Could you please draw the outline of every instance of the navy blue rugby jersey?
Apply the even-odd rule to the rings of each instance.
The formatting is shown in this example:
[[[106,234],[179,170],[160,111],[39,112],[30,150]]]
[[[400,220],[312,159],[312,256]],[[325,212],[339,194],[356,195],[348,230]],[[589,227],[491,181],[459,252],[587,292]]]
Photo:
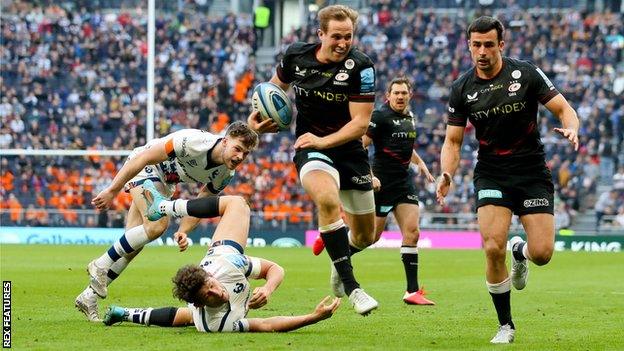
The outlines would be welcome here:
[[[336,63],[321,63],[316,58],[316,52],[320,47],[320,43],[312,44],[298,42],[289,46],[277,68],[277,75],[282,82],[291,84],[296,96],[296,106],[298,111],[296,129],[296,137],[309,132],[321,137],[334,133],[340,129],[351,120],[348,102],[374,102],[375,94],[375,71],[371,59],[353,46],[343,61]],[[354,140],[344,146],[361,146],[361,142]]]
[[[503,162],[525,161],[530,162],[542,162],[544,158],[544,151],[537,124],[538,103],[545,104],[559,93],[552,83],[540,69],[528,62],[504,57],[502,69],[496,77],[488,80],[479,78],[474,67],[460,76],[452,85],[448,108],[449,114],[448,125],[465,127],[468,120],[474,125],[477,139],[479,143],[478,160],[487,164],[499,165]]]
[[[412,113],[405,114],[401,112],[396,112],[386,103],[381,108],[377,109],[373,112],[372,117],[367,134],[373,141],[375,149],[373,160],[373,172],[376,176],[383,175],[391,175],[396,178],[405,179],[408,175],[409,165],[413,151],[413,147],[416,136],[416,132],[415,121]]]

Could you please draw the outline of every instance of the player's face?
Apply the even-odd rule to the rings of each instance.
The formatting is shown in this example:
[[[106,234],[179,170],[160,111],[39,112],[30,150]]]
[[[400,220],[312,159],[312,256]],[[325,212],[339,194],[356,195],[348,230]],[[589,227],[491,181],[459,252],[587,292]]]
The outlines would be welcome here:
[[[498,41],[497,32],[495,28],[486,33],[470,32],[469,46],[473,62],[478,70],[487,73],[492,73],[502,65],[502,50],[504,46],[504,41]]]
[[[407,85],[407,84],[402,83],[400,84],[393,84],[390,92],[386,93],[386,98],[388,99],[390,106],[394,111],[401,112],[405,111],[409,105],[409,101],[411,97],[411,93]]]
[[[236,138],[225,138],[224,141],[223,156],[223,160],[226,167],[231,170],[235,169],[246,159],[249,154],[251,150],[245,146],[241,140]]]
[[[320,58],[322,62],[340,62],[346,58],[352,44],[354,28],[351,20],[349,19],[343,21],[331,20],[328,22],[327,31],[323,31],[319,29],[318,34],[321,41],[321,56]]]
[[[205,306],[212,307],[218,307],[226,303],[229,299],[229,295],[227,291],[223,285],[215,278],[211,276],[207,278],[205,283],[198,293],[197,300],[194,304],[195,307],[200,308]]]

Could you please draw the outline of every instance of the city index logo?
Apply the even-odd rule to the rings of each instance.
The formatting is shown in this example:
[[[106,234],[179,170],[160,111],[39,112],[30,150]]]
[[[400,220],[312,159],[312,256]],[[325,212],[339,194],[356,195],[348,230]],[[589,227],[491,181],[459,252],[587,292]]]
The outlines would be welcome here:
[[[477,111],[471,113],[471,117],[476,121],[489,118],[491,117],[507,115],[511,113],[520,112],[526,109],[527,102],[522,101],[520,102],[510,103],[497,106],[485,110]]]
[[[343,102],[348,101],[348,95],[340,93],[335,93],[323,91],[313,90],[306,89],[296,85],[293,85],[293,89],[297,95],[301,96],[310,97],[316,97],[329,102]]]

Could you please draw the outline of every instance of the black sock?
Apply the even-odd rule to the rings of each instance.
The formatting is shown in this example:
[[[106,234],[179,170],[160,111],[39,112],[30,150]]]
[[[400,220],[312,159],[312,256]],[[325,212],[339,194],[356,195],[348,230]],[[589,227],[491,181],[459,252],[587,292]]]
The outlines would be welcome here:
[[[219,216],[219,196],[210,196],[207,197],[189,200],[187,203],[187,212],[189,216],[200,218],[213,218]]]
[[[351,264],[349,244],[348,240],[346,227],[341,227],[334,231],[330,232],[321,233],[321,236],[325,244],[326,249],[344,285],[345,291],[347,295],[350,295],[353,290],[360,287],[353,274],[353,269]]]
[[[362,251],[362,249],[356,247],[350,244],[349,247],[350,251],[350,255],[352,256],[357,253]]]
[[[510,291],[508,291],[503,293],[497,294],[490,292],[497,314],[500,326],[507,324],[509,324],[512,329],[516,329],[512,321],[511,313],[510,300]]]
[[[517,243],[512,248],[512,253],[515,259],[521,261],[526,259],[523,254],[523,249],[526,244],[525,240],[521,242]]]
[[[407,292],[412,293],[418,291],[419,287],[418,282],[418,253],[401,253],[401,256],[406,276],[407,286]],[[411,246],[402,246],[402,248],[414,248]]]
[[[149,325],[155,325],[165,327],[172,327],[175,317],[178,308],[170,307],[163,308],[153,309],[149,317]]]

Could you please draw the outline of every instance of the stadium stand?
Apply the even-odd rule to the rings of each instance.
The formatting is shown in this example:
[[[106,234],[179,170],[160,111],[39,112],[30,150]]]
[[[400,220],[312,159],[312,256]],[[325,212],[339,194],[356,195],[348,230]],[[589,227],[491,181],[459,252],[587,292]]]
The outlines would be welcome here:
[[[494,13],[507,25],[506,52],[511,56],[529,60],[540,66],[576,109],[582,122],[580,151],[576,153],[550,130],[559,123],[542,109],[540,126],[556,188],[559,228],[573,227],[579,218],[599,216],[593,204],[613,189],[616,195],[608,213],[604,212],[605,230],[621,222],[624,205],[624,98],[624,29],[622,12],[579,10],[577,2],[564,0],[544,1],[540,10],[533,0],[519,0],[504,9],[479,5],[479,1],[428,1],[420,2],[371,0],[361,12],[358,45],[375,61],[379,81],[377,103],[383,103],[384,82],[401,73],[414,79],[413,110],[418,120],[417,150],[434,175],[439,173],[439,157],[445,129],[445,110],[451,82],[470,65],[464,29],[475,13]],[[135,7],[121,6],[119,1],[79,2],[72,9],[49,1],[40,6],[17,0],[1,12],[0,148],[49,149],[126,150],[146,143],[146,33],[144,13]],[[273,65],[256,67],[254,30],[249,15],[208,16],[194,4],[180,10],[174,7],[156,20],[156,134],[163,135],[182,128],[202,128],[218,134],[232,121],[245,119],[249,111],[250,88],[271,76]],[[1,225],[121,226],[129,198],[121,193],[110,213],[94,214],[89,200],[110,181],[125,158],[95,155],[81,157],[1,156]],[[253,221],[256,226],[313,228],[312,204],[297,184],[297,175],[291,162],[293,137],[289,132],[263,136],[260,148],[240,170],[226,193],[246,195],[257,214]],[[469,134],[462,150],[462,171],[455,176],[456,188],[443,208],[435,203],[434,186],[416,178],[424,208],[421,226],[452,225],[475,227],[472,170],[477,145]],[[306,25],[285,35],[278,51],[293,41],[313,41],[316,37],[316,18],[312,12]],[[182,188],[179,195],[191,197],[194,189]],[[102,11],[107,6],[117,7],[117,11]],[[602,229],[603,223],[592,223]]]

